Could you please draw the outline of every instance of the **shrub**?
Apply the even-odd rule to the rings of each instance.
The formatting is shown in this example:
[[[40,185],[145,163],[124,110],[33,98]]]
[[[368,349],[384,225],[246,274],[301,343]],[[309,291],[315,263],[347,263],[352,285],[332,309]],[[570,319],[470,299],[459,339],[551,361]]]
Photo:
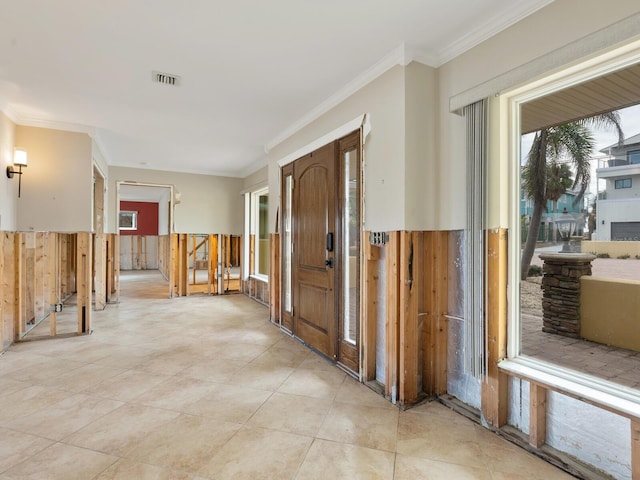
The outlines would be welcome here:
[[[630,255],[628,254],[624,254],[617,257],[619,259],[626,259],[630,258]]]
[[[610,258],[610,255],[607,253],[599,253],[595,255],[597,256],[595,257],[600,258]]]
[[[542,276],[542,267],[541,267],[537,265],[531,265],[529,268],[527,276],[529,277],[533,277]]]

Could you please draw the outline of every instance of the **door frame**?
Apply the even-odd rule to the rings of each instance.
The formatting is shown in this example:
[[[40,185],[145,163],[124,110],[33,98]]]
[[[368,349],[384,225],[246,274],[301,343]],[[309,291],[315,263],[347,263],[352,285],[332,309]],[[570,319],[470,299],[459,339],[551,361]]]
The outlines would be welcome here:
[[[368,321],[364,316],[367,309],[362,307],[367,301],[365,288],[363,290],[365,267],[365,246],[366,238],[364,228],[364,221],[365,211],[364,207],[365,189],[364,172],[365,158],[364,145],[371,128],[368,114],[364,114],[350,122],[285,157],[278,162],[279,170],[280,197],[279,210],[282,214],[278,221],[280,247],[280,268],[279,289],[280,309],[278,319],[280,328],[295,337],[296,333],[293,329],[293,315],[285,310],[284,296],[285,292],[285,257],[284,253],[285,231],[284,225],[285,219],[285,181],[286,175],[293,175],[293,165],[295,161],[330,143],[335,143],[336,177],[336,189],[342,184],[339,180],[341,174],[340,141],[358,131],[358,177],[360,186],[359,199],[360,212],[358,229],[360,238],[359,245],[357,286],[358,290],[358,316],[357,320],[358,336],[358,370],[354,371],[337,361],[337,357],[332,359],[339,366],[355,376],[360,380],[364,382],[364,363],[362,359],[372,357],[367,353],[371,350],[375,359],[375,341],[368,343],[364,334],[366,330],[365,325]],[[335,350],[337,354],[340,341],[337,334],[341,327],[338,323],[343,320],[339,311],[342,300],[337,296],[334,300],[336,334],[335,339]],[[336,205],[336,222],[341,221],[342,208]],[[336,274],[336,290],[343,280]],[[295,289],[295,279],[293,279],[291,292],[293,296]],[[339,234],[336,239],[336,244],[343,240]],[[293,269],[293,260],[289,268]],[[376,318],[371,319],[375,325]],[[343,275],[349,275],[347,270]]]

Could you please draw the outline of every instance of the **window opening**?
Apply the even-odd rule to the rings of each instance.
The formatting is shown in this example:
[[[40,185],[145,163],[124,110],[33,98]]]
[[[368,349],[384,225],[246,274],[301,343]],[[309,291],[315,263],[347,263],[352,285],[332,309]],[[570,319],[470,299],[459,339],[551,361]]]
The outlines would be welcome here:
[[[119,230],[137,230],[137,219],[138,211],[120,211],[119,216]]]
[[[637,298],[640,270],[631,260],[636,261],[635,253],[619,250],[632,247],[634,238],[640,239],[640,201],[633,197],[633,175],[640,172],[634,151],[640,152],[640,132],[625,130],[640,121],[640,91],[625,92],[625,99],[616,104],[618,90],[612,87],[620,78],[640,72],[640,50],[617,61],[612,55],[600,64],[569,74],[562,80],[555,79],[505,96],[511,101],[513,156],[517,163],[511,186],[512,201],[510,238],[511,264],[510,290],[516,295],[510,298],[509,357],[534,368],[543,368],[565,378],[573,378],[585,385],[617,392],[619,396],[638,395],[640,362],[640,334],[624,330],[622,317],[640,314],[629,299]],[[594,86],[613,94],[600,97],[607,105],[593,105],[587,102],[585,92]],[[578,118],[570,112],[572,104],[582,114]],[[617,283],[614,289],[606,287],[611,281]]]

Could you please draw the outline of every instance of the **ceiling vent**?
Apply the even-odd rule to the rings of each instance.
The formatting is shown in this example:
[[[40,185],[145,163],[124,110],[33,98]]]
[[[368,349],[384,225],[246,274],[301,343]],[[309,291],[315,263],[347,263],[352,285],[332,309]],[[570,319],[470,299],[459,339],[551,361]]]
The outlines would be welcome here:
[[[180,77],[176,75],[169,74],[156,71],[153,71],[152,74],[154,82],[166,85],[174,86],[178,86],[180,82]]]

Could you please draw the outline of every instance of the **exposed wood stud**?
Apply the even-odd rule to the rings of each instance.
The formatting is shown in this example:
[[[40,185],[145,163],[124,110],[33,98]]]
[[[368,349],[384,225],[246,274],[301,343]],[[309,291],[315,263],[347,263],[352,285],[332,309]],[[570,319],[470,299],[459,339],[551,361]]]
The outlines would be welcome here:
[[[95,310],[104,310],[106,307],[106,300],[107,258],[107,242],[105,234],[94,234],[94,246],[95,250],[94,255],[94,263],[95,273],[94,278],[95,284],[94,288],[95,292]]]
[[[60,303],[58,296],[58,286],[59,282],[58,273],[58,235],[54,233],[50,233],[46,235],[46,250],[47,254],[46,271],[46,286],[45,290],[47,303],[49,307],[49,313],[50,335],[55,336],[57,332],[57,314],[55,310],[55,306]]]
[[[120,286],[120,240],[119,236],[115,235],[113,237],[113,253],[112,257],[113,265],[113,278],[112,282],[113,284],[112,297],[117,304],[119,302]]]
[[[270,306],[270,320],[274,323],[280,324],[280,300],[281,274],[280,269],[281,265],[280,254],[281,256],[280,234],[270,234],[269,246],[270,245],[269,281],[270,290],[269,291],[270,298],[269,302]]]
[[[15,235],[15,280],[14,284],[15,292],[15,336],[16,340],[21,339],[26,330],[25,307],[25,288],[20,288],[24,284],[26,263],[25,256],[25,233],[19,233]]]
[[[398,362],[399,340],[399,285],[400,243],[400,236],[399,232],[389,232],[389,240],[386,246],[386,307],[385,330],[386,334],[385,347],[385,355],[386,359],[385,368],[385,393],[394,403],[397,401],[398,387]]]
[[[251,236],[250,234],[249,245],[249,274],[252,275],[256,273],[255,268],[256,270],[255,260],[256,236],[252,234]]]
[[[4,349],[4,344],[8,344],[17,339],[16,322],[17,311],[16,308],[16,296],[17,292],[15,271],[16,267],[16,247],[15,238],[16,234],[8,232],[2,232],[0,239],[4,251],[3,260],[3,270],[1,278],[0,276],[1,288],[0,304],[2,303],[0,322],[1,327],[5,331],[3,343],[0,349]]]
[[[424,294],[422,311],[424,320],[423,343],[423,389],[429,395],[437,395],[446,393],[447,385],[447,358],[448,324],[446,316],[448,308],[448,232],[444,231],[423,232],[423,290]]]
[[[218,235],[209,235],[209,261],[207,262],[208,270],[208,279],[209,293],[221,293],[218,290],[217,267],[218,261]]]
[[[48,298],[45,298],[45,277],[46,267],[45,244],[44,233],[40,232],[34,234],[33,257],[34,266],[32,282],[34,288],[33,293],[33,321],[35,325],[46,316],[49,310],[44,307],[48,302]]]
[[[5,236],[3,232],[0,232],[0,352],[4,351],[4,346],[5,342],[4,338],[5,322],[5,305],[8,294],[8,287],[5,282]]]
[[[377,263],[380,258],[380,247],[372,246],[369,241],[369,232],[365,232],[363,236],[362,247],[363,245],[363,264],[361,285],[363,285],[361,300],[361,312],[363,312],[361,325],[362,351],[362,355],[361,368],[363,381],[372,381],[376,379],[376,340],[378,309],[378,282]]]
[[[77,285],[78,334],[90,332],[91,328],[92,306],[92,271],[91,266],[92,248],[91,234],[86,232],[81,232],[77,234]]]
[[[536,448],[539,448],[546,443],[546,396],[547,392],[546,388],[531,382],[530,385],[530,417],[529,440],[530,445]]]
[[[419,326],[418,317],[418,302],[420,287],[417,274],[420,269],[417,265],[418,252],[421,236],[420,232],[400,232],[400,269],[399,340],[400,347],[399,354],[399,400],[401,405],[408,405],[416,402],[419,393],[418,380],[418,366],[420,337],[418,333]]]
[[[179,269],[178,260],[178,234],[172,233],[174,234],[170,234],[170,241],[169,263],[168,267],[169,275],[169,298],[172,298],[180,294],[177,292],[178,273],[178,267]]]
[[[487,264],[488,279],[487,284],[487,309],[488,314],[487,323],[487,354],[488,358],[487,372],[482,385],[482,413],[488,424],[498,429],[507,422],[508,392],[508,380],[507,375],[499,370],[498,362],[506,357],[507,334],[507,232],[503,229],[491,230],[488,235]]]

